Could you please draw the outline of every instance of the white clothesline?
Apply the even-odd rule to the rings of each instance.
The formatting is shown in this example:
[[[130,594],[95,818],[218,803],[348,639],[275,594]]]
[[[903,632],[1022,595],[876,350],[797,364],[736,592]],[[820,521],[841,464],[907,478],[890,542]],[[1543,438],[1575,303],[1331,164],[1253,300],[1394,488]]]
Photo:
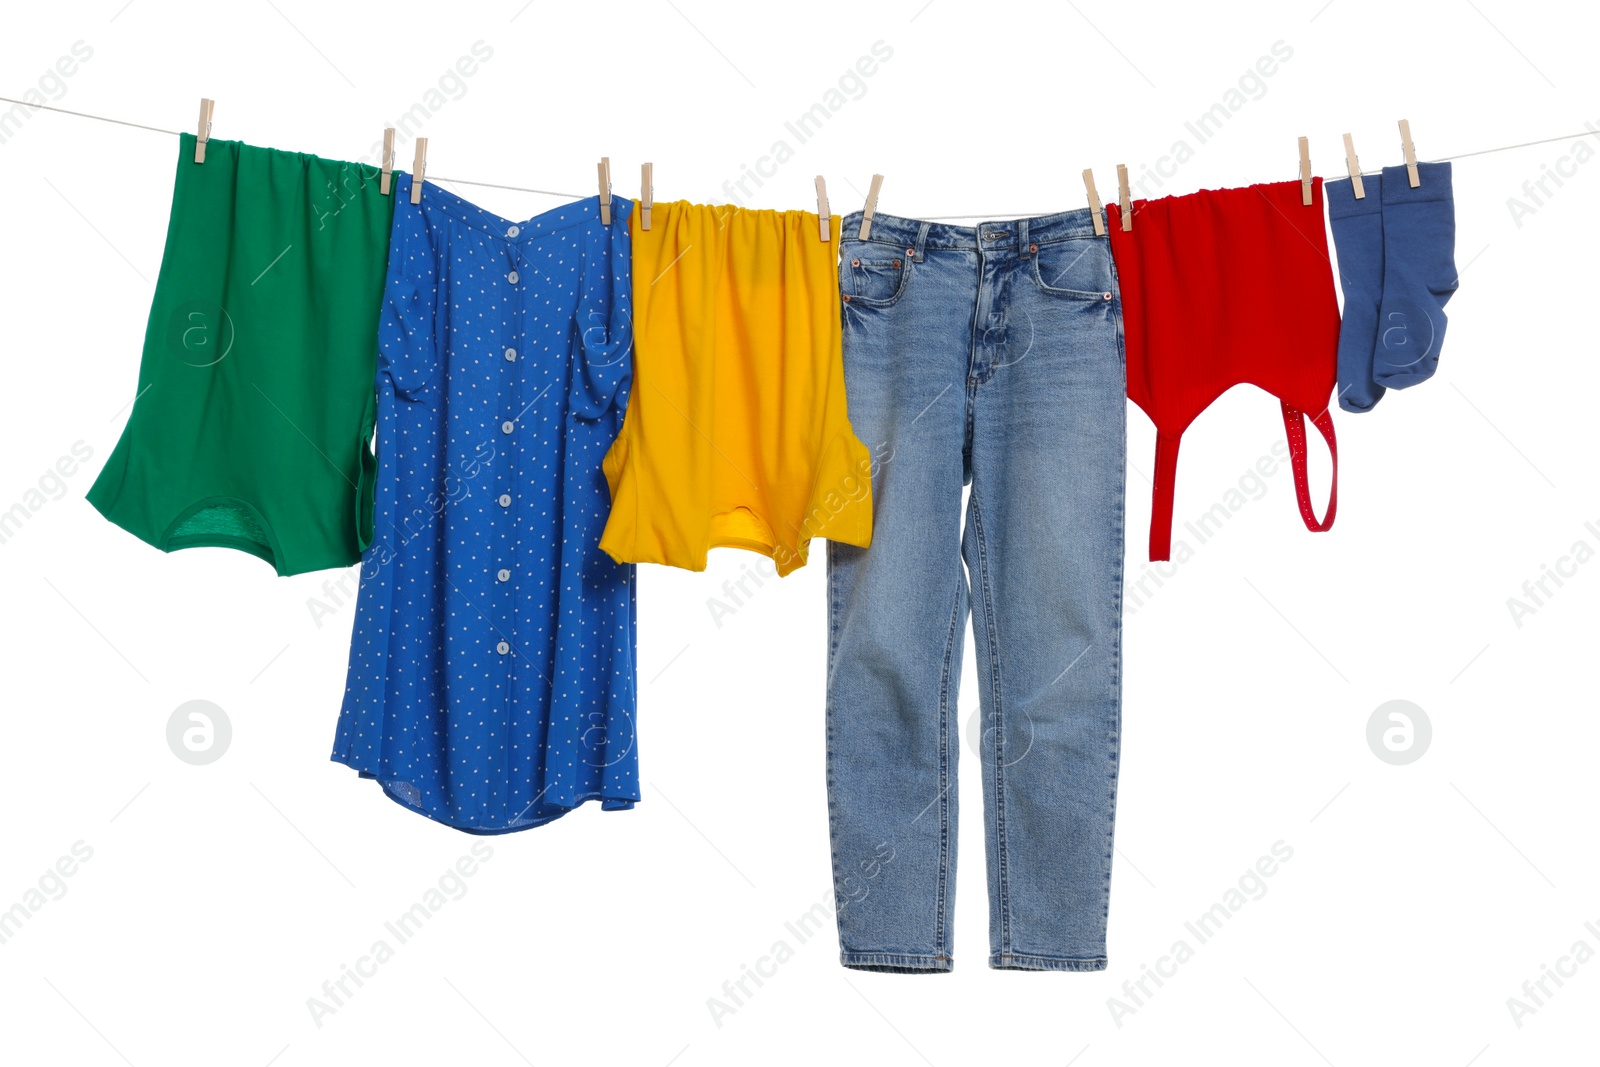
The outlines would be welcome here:
[[[1600,129],[1589,129],[1575,133],[1496,147],[1457,153],[1419,162],[1444,162],[1593,136],[1600,136]],[[0,96],[3,102],[180,137],[182,132],[139,123]],[[573,199],[584,199],[595,194],[551,190],[474,180],[428,175],[426,180],[435,183],[467,185]],[[929,221],[939,221],[957,219],[993,219],[1035,217],[1056,212],[974,213],[922,217]],[[1375,175],[1382,171],[1361,171],[1365,175]]]

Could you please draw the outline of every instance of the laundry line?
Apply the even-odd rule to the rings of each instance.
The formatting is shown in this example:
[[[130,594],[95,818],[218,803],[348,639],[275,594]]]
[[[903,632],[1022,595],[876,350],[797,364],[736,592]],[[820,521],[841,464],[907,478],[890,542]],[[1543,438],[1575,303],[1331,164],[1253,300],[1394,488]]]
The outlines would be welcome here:
[[[1483,149],[1456,153],[1422,161],[1429,163],[1446,162],[1593,136],[1600,136],[1600,129],[1587,129],[1575,133]],[[0,101],[62,114],[180,137],[182,132],[146,124],[0,96]],[[426,181],[442,184],[457,184],[580,200],[594,194],[551,190],[477,180],[453,178],[428,174]],[[1053,210],[1044,212],[970,213],[922,217],[929,221],[1039,217],[1057,212]],[[1363,176],[1381,174],[1379,170],[1361,170]]]
[[[0,101],[32,108],[174,136],[181,136],[183,132],[121,119],[46,105],[0,96]],[[429,174],[425,179],[430,182],[468,185],[567,198],[576,200],[583,199],[592,194],[540,189],[474,180],[451,178]]]

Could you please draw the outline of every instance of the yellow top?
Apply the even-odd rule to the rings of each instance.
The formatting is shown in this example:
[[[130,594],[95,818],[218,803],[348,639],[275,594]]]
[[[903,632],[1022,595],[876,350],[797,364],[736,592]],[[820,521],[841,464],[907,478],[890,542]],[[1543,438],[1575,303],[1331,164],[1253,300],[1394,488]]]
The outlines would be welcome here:
[[[651,229],[644,231],[637,203],[631,215],[635,371],[623,428],[603,462],[613,506],[599,546],[619,562],[652,562],[700,571],[711,547],[738,547],[770,556],[783,576],[806,563],[810,539],[821,537],[865,547],[871,539],[871,456],[850,427],[845,396],[838,275],[839,217],[830,217],[830,241],[821,241],[817,214],[705,206],[679,201],[653,204]]]

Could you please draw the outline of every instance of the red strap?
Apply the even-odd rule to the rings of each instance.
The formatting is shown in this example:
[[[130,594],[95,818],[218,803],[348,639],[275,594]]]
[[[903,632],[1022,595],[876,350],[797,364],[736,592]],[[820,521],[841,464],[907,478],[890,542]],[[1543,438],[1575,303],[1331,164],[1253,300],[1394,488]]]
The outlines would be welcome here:
[[[1307,442],[1303,412],[1280,402],[1290,449],[1297,501],[1306,527],[1313,532],[1324,532],[1332,527],[1336,514],[1338,461],[1336,438],[1331,415],[1326,408],[1310,419],[1327,443],[1331,460],[1331,483],[1325,515],[1319,521],[1311,504],[1307,463]],[[1150,561],[1164,561],[1170,558],[1177,460],[1181,439],[1158,432],[1152,495],[1152,513],[1149,544]]]
[[[1161,434],[1158,430],[1152,502],[1152,513],[1149,542],[1149,560],[1164,561],[1170,559],[1171,530],[1173,515],[1177,458],[1181,439]]]
[[[1330,414],[1326,408],[1311,418],[1312,423],[1320,432],[1327,443],[1331,460],[1331,483],[1325,515],[1320,521],[1316,517],[1311,503],[1307,467],[1307,444],[1303,412],[1280,401],[1290,449],[1293,474],[1298,504],[1306,527],[1313,532],[1324,532],[1332,527],[1336,514],[1338,461],[1335,433]]]

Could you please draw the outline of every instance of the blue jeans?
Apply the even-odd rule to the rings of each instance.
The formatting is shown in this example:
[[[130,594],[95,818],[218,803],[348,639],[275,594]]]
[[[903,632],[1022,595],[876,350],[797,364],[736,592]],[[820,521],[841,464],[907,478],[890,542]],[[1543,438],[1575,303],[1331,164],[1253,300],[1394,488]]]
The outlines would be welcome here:
[[[950,971],[956,866],[957,760],[963,733],[956,701],[967,617],[972,616],[978,672],[992,968],[1044,970],[1104,970],[1119,732],[1126,408],[1121,306],[1110,249],[1086,210],[966,228],[877,215],[867,242],[858,240],[860,213],[844,218],[840,270],[845,368],[850,422],[873,456],[874,533],[868,550],[830,542],[827,779],[841,962],[849,968],[898,972]]]

